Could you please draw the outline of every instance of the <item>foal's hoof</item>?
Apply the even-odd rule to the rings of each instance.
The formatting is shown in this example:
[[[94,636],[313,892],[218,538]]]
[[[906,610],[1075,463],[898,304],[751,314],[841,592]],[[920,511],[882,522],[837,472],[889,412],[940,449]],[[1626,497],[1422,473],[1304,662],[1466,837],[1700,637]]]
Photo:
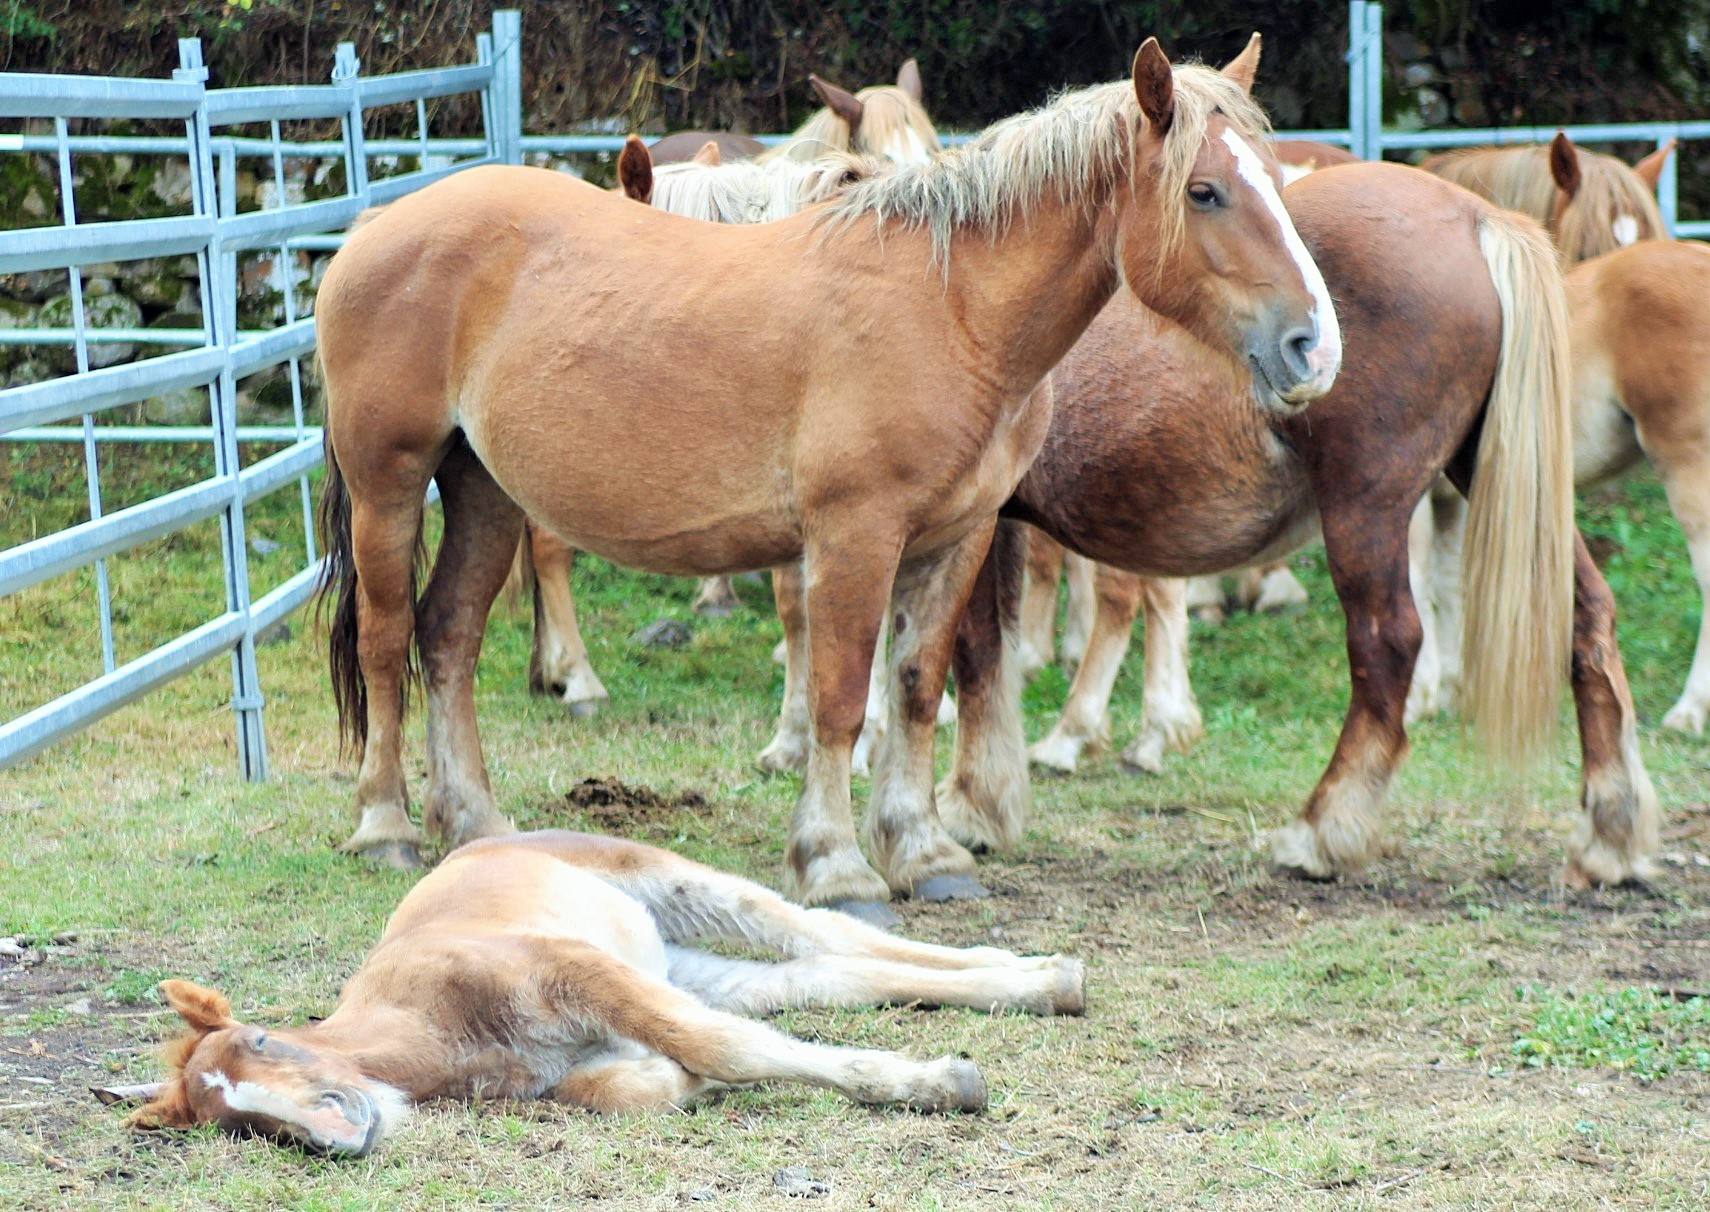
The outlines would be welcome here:
[[[424,866],[419,848],[413,842],[395,840],[377,843],[353,852],[365,861],[375,866],[397,870],[413,870]]]
[[[960,874],[950,874],[931,877],[918,883],[913,890],[913,898],[926,902],[934,903],[954,900],[987,898],[990,894],[978,880],[971,876]]]
[[[947,1109],[969,1112],[985,1111],[989,1101],[987,1086],[982,1074],[973,1061],[958,1059],[951,1064],[951,1084],[952,1098]]]
[[[830,903],[825,907],[844,913],[878,929],[889,930],[899,924],[902,919],[885,902],[856,900],[844,900]]]
[[[1084,964],[1078,959],[1066,957],[1058,963],[1052,1006],[1054,1014],[1067,1016],[1079,1016],[1085,1013]]]

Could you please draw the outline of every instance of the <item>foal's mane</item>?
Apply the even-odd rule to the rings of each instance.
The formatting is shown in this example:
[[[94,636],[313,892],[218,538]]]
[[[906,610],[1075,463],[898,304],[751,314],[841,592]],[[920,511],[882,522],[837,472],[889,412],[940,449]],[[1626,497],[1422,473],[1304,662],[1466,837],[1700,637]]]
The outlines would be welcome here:
[[[844,189],[853,177],[865,177],[879,170],[877,165],[862,158],[842,153],[807,162],[787,158],[763,162],[745,160],[713,167],[689,161],[654,167],[651,206],[666,212],[711,222],[739,224],[766,222],[786,217],[808,206],[831,198]]]
[[[1667,232],[1655,197],[1631,167],[1616,157],[1577,148],[1581,181],[1573,200],[1555,223],[1555,210],[1559,189],[1551,172],[1549,145],[1500,148],[1474,148],[1448,153],[1428,165],[1434,173],[1486,197],[1505,209],[1518,210],[1551,228],[1564,263],[1572,264],[1618,248],[1613,225],[1617,215],[1630,214],[1637,223],[1639,239],[1667,238]]]
[[[827,217],[845,224],[865,215],[929,230],[935,260],[947,264],[952,235],[968,227],[996,234],[1018,218],[1024,220],[1048,199],[1068,204],[1088,204],[1134,162],[1136,140],[1144,124],[1132,82],[1126,80],[1063,93],[1045,106],[996,123],[971,142],[945,152],[930,163],[854,185],[826,210]],[[1174,66],[1174,113],[1155,172],[1155,185],[1163,199],[1181,199],[1212,115],[1220,114],[1240,133],[1257,142],[1269,138],[1269,122],[1262,109],[1235,82],[1207,67],[1189,64]],[[1182,239],[1185,221],[1183,205],[1173,201],[1160,209],[1160,238],[1166,251]]]
[[[896,136],[913,134],[928,152],[936,152],[941,146],[937,132],[923,105],[903,89],[894,85],[875,85],[858,91],[854,97],[863,104],[860,125],[853,147],[849,124],[828,107],[822,107],[784,143],[765,152],[758,159],[763,162],[784,159],[810,161],[832,153],[853,152],[878,155]]]

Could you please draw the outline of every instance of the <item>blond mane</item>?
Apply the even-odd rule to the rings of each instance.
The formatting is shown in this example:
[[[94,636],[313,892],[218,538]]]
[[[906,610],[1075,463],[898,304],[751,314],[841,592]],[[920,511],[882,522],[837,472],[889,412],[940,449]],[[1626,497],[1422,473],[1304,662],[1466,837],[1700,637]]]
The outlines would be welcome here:
[[[741,161],[711,167],[690,161],[658,166],[654,169],[651,205],[658,210],[710,222],[744,224],[766,222],[786,217],[812,204],[831,199],[853,180],[870,175],[880,167],[869,159],[840,153],[808,162],[786,159],[767,161]]]
[[[828,107],[822,107],[786,141],[757,157],[762,161],[782,159],[810,161],[832,153],[853,153],[882,156],[893,141],[917,140],[928,153],[937,153],[942,145],[926,109],[906,91],[894,85],[878,85],[862,89],[854,95],[862,104],[861,122],[852,144],[850,125]]]
[[[1045,106],[997,123],[967,144],[942,153],[932,163],[854,185],[826,210],[828,216],[844,224],[864,215],[929,231],[935,260],[947,264],[953,234],[968,229],[996,234],[1050,200],[1071,205],[1089,204],[1133,165],[1136,139],[1144,124],[1132,82],[1126,80],[1067,92]],[[1174,113],[1153,178],[1161,199],[1182,199],[1212,115],[1221,113],[1238,132],[1256,141],[1268,138],[1270,125],[1262,109],[1233,81],[1199,64],[1174,67]],[[1160,240],[1166,252],[1181,241],[1185,227],[1185,205],[1177,201],[1160,208]]]
[[[1638,239],[1668,238],[1657,200],[1629,165],[1615,157],[1578,148],[1581,182],[1575,197],[1557,218],[1556,207],[1560,191],[1551,173],[1549,146],[1465,149],[1429,159],[1427,169],[1505,208],[1528,215],[1550,229],[1565,267],[1621,247],[1615,235],[1615,220],[1629,214],[1636,222]]]

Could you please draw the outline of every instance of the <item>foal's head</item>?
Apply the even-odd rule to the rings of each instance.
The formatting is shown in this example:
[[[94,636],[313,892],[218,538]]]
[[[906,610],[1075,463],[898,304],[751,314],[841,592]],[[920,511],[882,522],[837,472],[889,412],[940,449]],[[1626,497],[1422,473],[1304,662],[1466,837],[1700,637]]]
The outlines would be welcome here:
[[[1267,119],[1249,96],[1260,55],[1257,33],[1242,54],[1219,72],[1191,66],[1173,68],[1154,38],[1147,41],[1133,60],[1133,85],[1143,122],[1135,137],[1137,155],[1132,158],[1150,180],[1132,179],[1133,191],[1155,190],[1155,207],[1130,207],[1118,237],[1125,279],[1145,303],[1221,347],[1232,348],[1251,370],[1259,403],[1281,412],[1293,412],[1330,389],[1342,360],[1339,327],[1322,275],[1302,242],[1280,197],[1281,169],[1269,147]]]
[[[1674,145],[1673,140],[1631,167],[1615,157],[1580,150],[1560,131],[1549,146],[1549,172],[1556,191],[1546,221],[1566,264],[1570,265],[1646,239],[1667,239],[1668,233],[1655,198],[1656,185]]]
[[[305,1045],[287,1032],[274,1033],[234,1021],[225,996],[182,980],[162,983],[161,993],[187,1024],[188,1032],[168,1047],[167,1060],[173,1072],[151,1101],[134,1113],[130,1122],[137,1127],[170,1128],[213,1122],[228,1131],[252,1133],[295,1143],[319,1153],[362,1157],[407,1114],[407,1101],[400,1091],[365,1077],[347,1057]]]

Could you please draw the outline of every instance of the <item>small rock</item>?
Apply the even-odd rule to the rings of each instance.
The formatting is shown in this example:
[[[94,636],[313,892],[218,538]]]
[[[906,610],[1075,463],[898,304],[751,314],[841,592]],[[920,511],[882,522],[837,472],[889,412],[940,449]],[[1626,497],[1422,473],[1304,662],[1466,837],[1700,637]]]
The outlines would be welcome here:
[[[65,1006],[65,1010],[71,1014],[87,1017],[94,1014],[94,1009],[91,1001],[87,996],[76,1000]]]
[[[690,628],[683,622],[673,619],[659,619],[635,632],[631,638],[632,643],[651,648],[677,648],[688,644],[693,636]]]
[[[279,550],[281,546],[280,542],[257,536],[250,541],[251,550],[258,556],[265,556],[270,555]]]
[[[830,1194],[831,1188],[829,1183],[814,1178],[805,1166],[791,1166],[780,1170],[772,1176],[772,1185],[777,1191],[789,1197],[809,1199],[820,1198]]]
[[[708,1187],[703,1187],[678,1193],[678,1201],[682,1203],[701,1202],[714,1202],[717,1198],[717,1193],[715,1189]]]
[[[80,937],[77,931],[64,931],[52,935],[50,941],[53,945],[66,946],[77,942]]]
[[[26,948],[20,944],[16,938],[10,937],[0,938],[0,958],[18,959],[24,955]]]

